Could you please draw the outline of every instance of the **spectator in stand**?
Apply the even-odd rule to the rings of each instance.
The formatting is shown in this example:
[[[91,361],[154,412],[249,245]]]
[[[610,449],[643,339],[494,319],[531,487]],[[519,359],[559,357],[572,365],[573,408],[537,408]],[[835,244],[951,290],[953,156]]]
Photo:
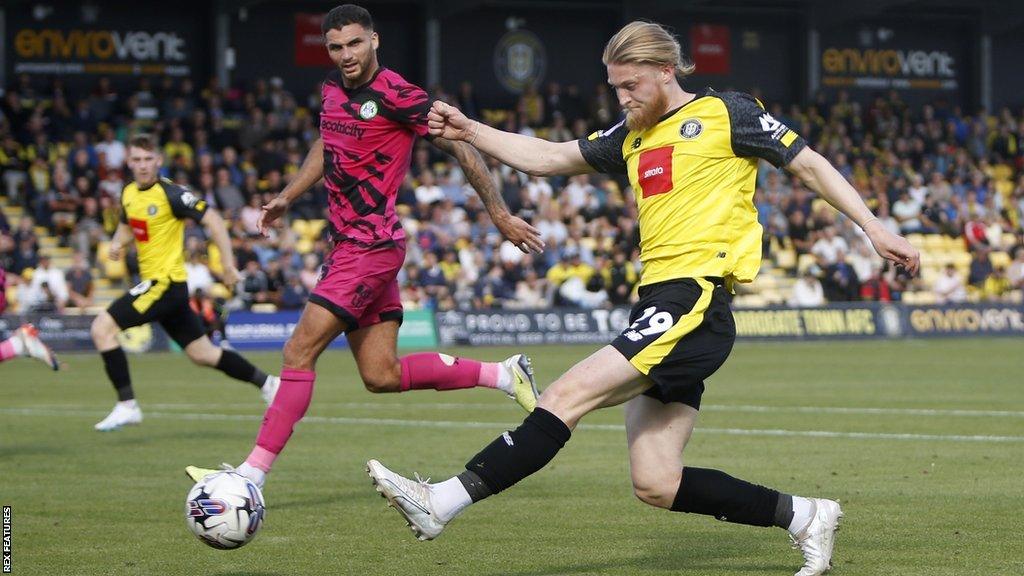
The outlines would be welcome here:
[[[979,246],[974,250],[970,264],[968,279],[968,284],[973,287],[978,289],[982,289],[987,278],[992,274],[993,270],[989,255],[991,251],[985,246]]]
[[[250,308],[255,304],[269,303],[272,299],[269,289],[269,280],[266,273],[261,269],[258,260],[253,259],[248,262],[242,274],[241,283],[241,298],[246,307]]]
[[[80,252],[74,254],[71,267],[67,272],[65,277],[68,294],[68,299],[72,307],[80,308],[85,308],[93,305],[93,295],[94,285],[93,278],[88,266],[88,263],[82,253]]]
[[[197,291],[208,293],[216,281],[207,265],[203,261],[202,254],[196,250],[189,253],[189,258],[185,265],[186,273],[187,276],[186,281],[189,293],[193,294]]]
[[[95,148],[99,156],[102,166],[106,172],[120,172],[124,170],[127,156],[127,150],[124,144],[120,140],[116,139],[115,130],[108,125],[103,127],[102,132],[102,141]]]
[[[437,185],[433,172],[430,170],[425,170],[419,174],[420,185],[415,188],[415,195],[417,203],[422,207],[429,206],[442,201],[446,198],[445,194],[441,187]]]
[[[491,267],[487,274],[478,280],[474,289],[474,307],[478,309],[497,308],[501,308],[506,300],[513,298],[514,294],[504,276],[503,269],[496,265]]]
[[[565,281],[571,278],[579,278],[585,284],[595,273],[594,269],[588,264],[582,262],[580,250],[577,246],[568,246],[563,251],[562,259],[561,259],[547,271],[546,278],[550,285],[556,288],[560,287]]]
[[[856,300],[860,293],[860,283],[855,270],[847,261],[845,251],[839,250],[836,255],[836,260],[825,268],[822,284],[826,299],[831,302],[844,302]]]
[[[958,273],[956,267],[952,264],[946,264],[944,271],[936,280],[933,289],[939,303],[959,303],[967,300],[967,290],[963,280]]]
[[[1011,281],[1007,278],[1005,267],[999,266],[994,268],[984,282],[982,288],[981,294],[983,299],[987,301],[1001,301],[1008,295],[1012,288]]]
[[[306,288],[298,275],[293,275],[289,276],[282,291],[280,301],[280,307],[284,310],[297,310],[302,308],[308,298],[310,292]]]
[[[1010,283],[1012,290],[1024,290],[1024,245],[1019,245],[1014,250],[1014,258],[1009,267],[1007,273],[1007,277]]]
[[[41,253],[38,265],[34,270],[23,299],[27,308],[34,310],[63,311],[68,298],[67,284],[63,272],[53,267],[49,256]]]
[[[506,303],[505,307],[513,309],[540,309],[548,307],[550,305],[546,280],[538,276],[536,269],[528,268],[523,276],[516,284],[514,299]]]
[[[849,250],[849,246],[843,237],[839,236],[834,226],[826,226],[822,231],[822,235],[814,243],[811,249],[811,253],[820,259],[823,266],[832,266],[838,261],[840,253],[845,255]]]
[[[617,249],[612,258],[612,262],[601,270],[609,296],[610,302],[614,305],[622,306],[631,303],[633,299],[633,289],[638,280],[637,270],[632,262],[628,261],[625,252]]]
[[[807,270],[802,276],[793,286],[793,293],[788,301],[788,305],[795,308],[816,307],[823,306],[825,303],[824,291],[821,283],[811,270]]]
[[[864,301],[891,302],[894,300],[893,288],[883,273],[881,269],[876,269],[869,278],[861,283],[860,294],[860,299]]]

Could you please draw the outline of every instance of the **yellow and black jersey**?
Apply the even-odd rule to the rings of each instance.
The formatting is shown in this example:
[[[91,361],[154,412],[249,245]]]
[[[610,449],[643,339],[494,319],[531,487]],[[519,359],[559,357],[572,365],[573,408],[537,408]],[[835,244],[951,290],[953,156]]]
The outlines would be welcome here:
[[[122,211],[121,222],[130,225],[136,242],[141,276],[143,280],[169,279],[175,282],[183,282],[187,279],[184,264],[184,218],[191,218],[196,221],[201,221],[207,209],[207,203],[186,188],[161,179],[148,188],[140,189],[134,181],[124,188],[121,198]]]
[[[623,122],[578,141],[582,155],[599,172],[627,174],[638,205],[642,285],[683,278],[722,277],[730,281],[751,282],[760,267],[762,231],[753,202],[758,158],[766,159],[778,168],[787,164],[807,145],[804,139],[767,113],[755,98],[743,93],[714,91],[709,88],[699,91],[693,100],[663,116],[655,126],[642,132],[628,130]]]

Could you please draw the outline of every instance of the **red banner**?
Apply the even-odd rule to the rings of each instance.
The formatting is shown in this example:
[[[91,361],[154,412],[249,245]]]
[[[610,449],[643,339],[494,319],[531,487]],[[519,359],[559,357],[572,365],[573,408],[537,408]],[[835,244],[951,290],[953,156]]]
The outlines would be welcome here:
[[[296,13],[295,18],[295,54],[294,61],[296,66],[315,67],[331,66],[332,62],[329,57],[325,48],[321,28],[324,14]]]
[[[696,66],[696,74],[724,75],[730,73],[730,30],[728,26],[722,25],[699,24],[691,26],[690,37],[691,55]]]

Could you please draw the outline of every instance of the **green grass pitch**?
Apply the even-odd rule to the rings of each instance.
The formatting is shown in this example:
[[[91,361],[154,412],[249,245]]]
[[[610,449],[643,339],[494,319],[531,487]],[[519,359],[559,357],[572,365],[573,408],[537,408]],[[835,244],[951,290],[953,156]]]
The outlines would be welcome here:
[[[328,352],[320,362],[313,405],[268,481],[266,523],[255,541],[239,551],[216,551],[201,544],[185,529],[183,500],[190,484],[181,471],[186,464],[238,463],[250,450],[264,408],[255,390],[166,353],[129,358],[146,419],[142,426],[102,435],[91,429],[115,401],[97,355],[66,355],[67,371],[54,374],[28,359],[0,364],[0,504],[13,506],[13,574],[252,576],[333,574],[369,576],[725,575],[791,575],[802,561],[782,530],[744,527],[645,507],[631,495],[621,408],[591,414],[551,465],[511,490],[471,508],[435,542],[416,542],[402,520],[373,490],[362,466],[373,457],[403,473],[443,478],[458,472],[470,456],[523,416],[515,405],[493,390],[373,395],[363,390],[349,352]],[[742,478],[798,494],[841,499],[846,513],[834,560],[834,575],[1024,575],[1024,473],[1024,343],[1018,339],[966,340],[832,343],[739,343],[724,368],[709,381],[701,420],[686,453],[689,464],[722,469]],[[591,350],[586,347],[530,348],[541,384],[545,384]],[[513,350],[495,348],[448,351],[485,359],[502,359]],[[249,355],[266,370],[277,370],[279,357],[270,353]]]

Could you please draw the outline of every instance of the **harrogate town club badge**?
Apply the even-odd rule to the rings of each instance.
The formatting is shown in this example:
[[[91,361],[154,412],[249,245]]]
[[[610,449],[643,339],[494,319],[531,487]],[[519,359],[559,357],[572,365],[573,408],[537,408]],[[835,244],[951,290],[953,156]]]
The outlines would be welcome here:
[[[693,118],[684,121],[681,126],[680,131],[680,137],[687,139],[695,139],[702,133],[703,127],[699,119]]]

